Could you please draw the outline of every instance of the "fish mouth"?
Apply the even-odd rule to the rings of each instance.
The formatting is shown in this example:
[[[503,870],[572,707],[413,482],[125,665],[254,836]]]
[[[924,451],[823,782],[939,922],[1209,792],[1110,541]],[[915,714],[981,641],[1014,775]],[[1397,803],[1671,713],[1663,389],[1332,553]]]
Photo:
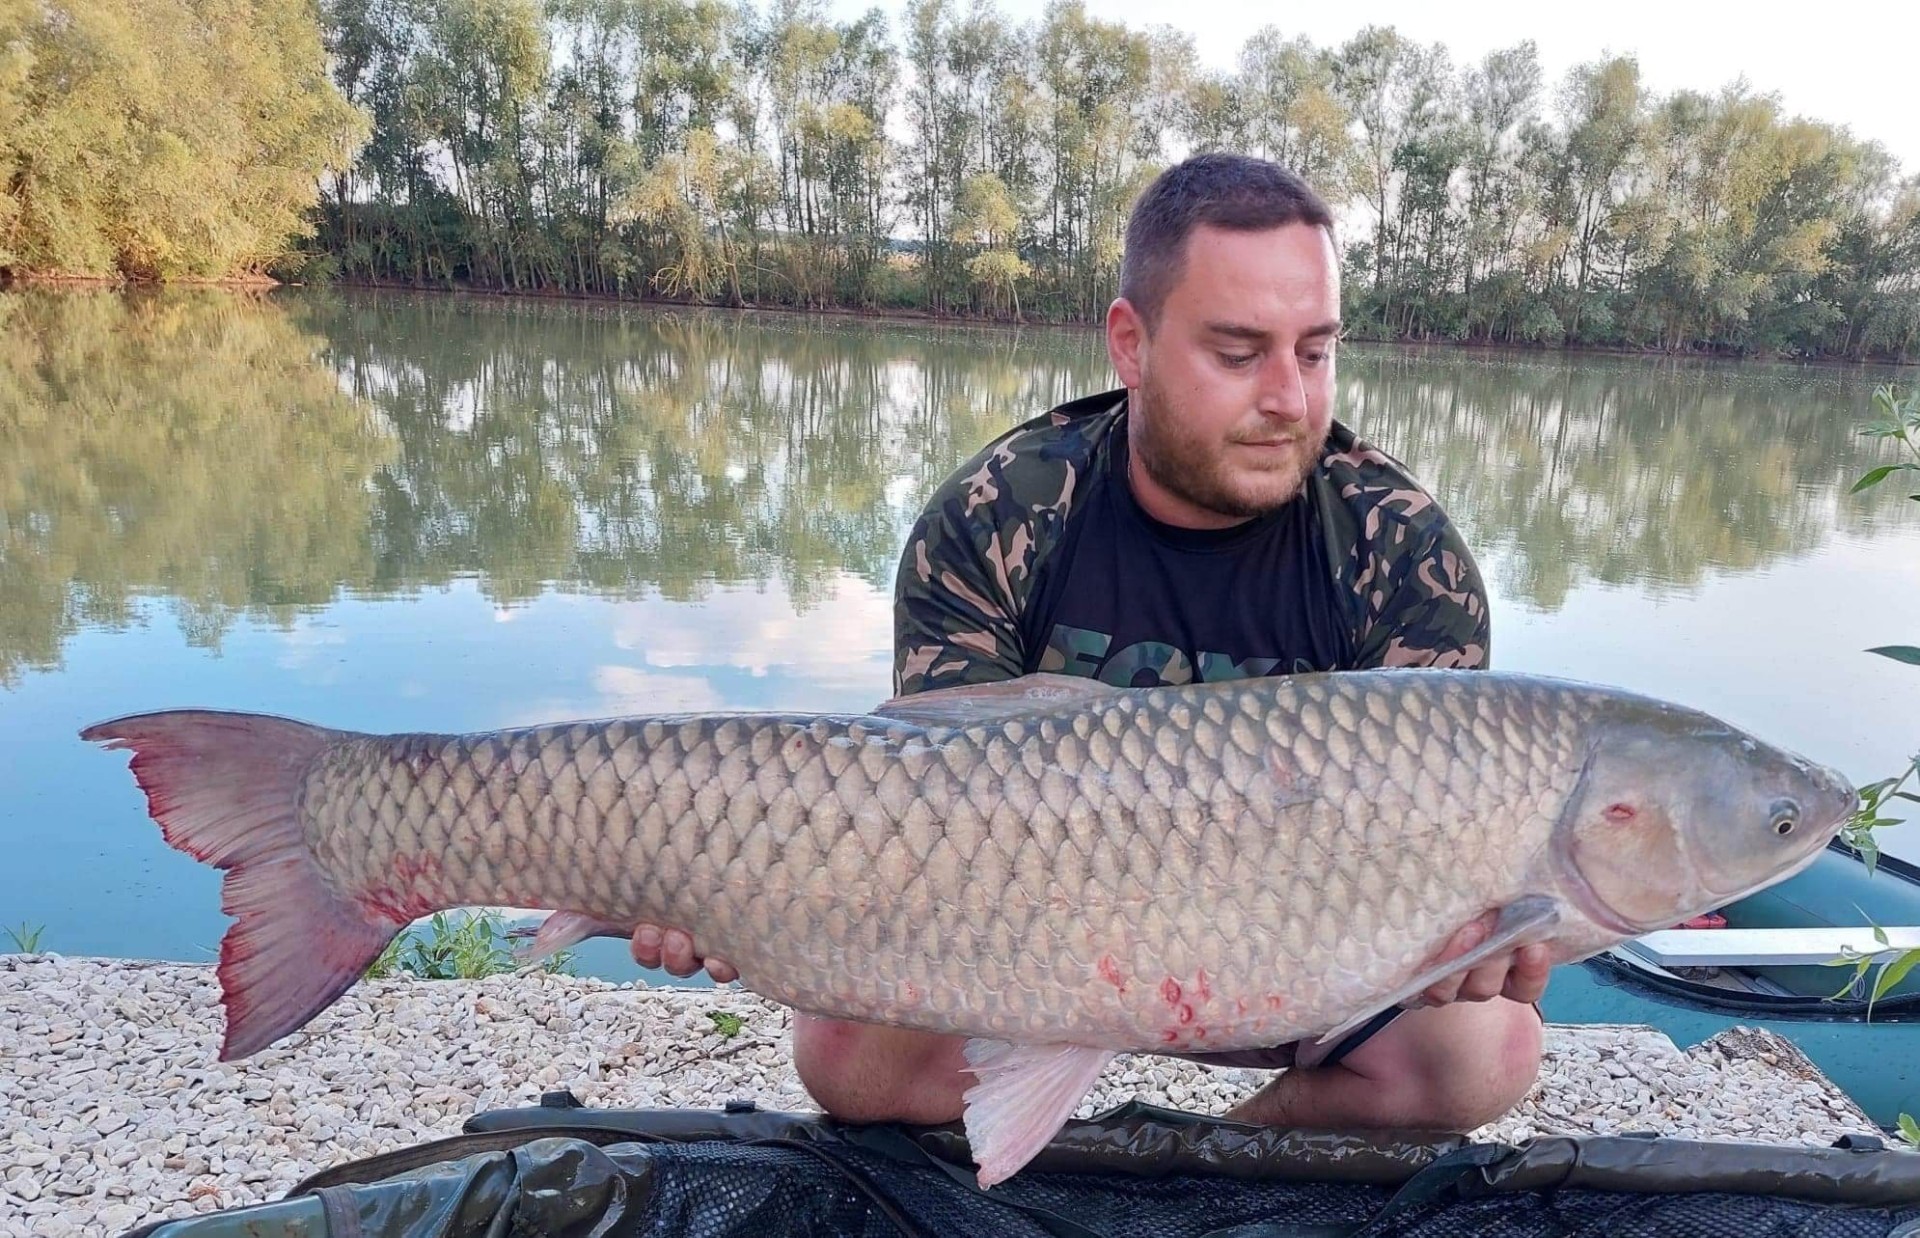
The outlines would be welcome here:
[[[1797,875],[1815,863],[1826,849],[1824,843],[1790,865],[1743,888],[1732,892],[1715,894],[1715,905],[1723,905],[1737,901]]]

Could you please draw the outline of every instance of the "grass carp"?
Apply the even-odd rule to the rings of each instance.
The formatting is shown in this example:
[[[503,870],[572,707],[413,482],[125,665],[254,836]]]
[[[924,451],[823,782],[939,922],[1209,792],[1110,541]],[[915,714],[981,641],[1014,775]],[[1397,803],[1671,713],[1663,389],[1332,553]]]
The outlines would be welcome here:
[[[970,1036],[965,1125],[983,1186],[1011,1175],[1064,1124],[1116,1052],[1207,1053],[1334,1037],[1483,958],[1544,941],[1560,964],[1721,905],[1805,868],[1857,807],[1846,779],[1705,714],[1620,690],[1503,672],[1418,669],[1346,672],[1136,689],[1047,674],[896,699],[864,714],[692,713],[537,726],[482,734],[365,735],[256,714],[168,710],[97,724],[82,737],[133,751],[131,769],[168,844],[224,871],[223,909],[234,918],[220,950],[225,1059],[248,1055],[293,1031],[334,1001],[409,922],[438,910],[489,903],[553,909],[533,942],[536,955],[645,921],[687,928],[701,953],[727,958],[747,988],[801,1011]],[[1491,913],[1496,927],[1473,953],[1437,965],[1438,951],[1463,924]]]

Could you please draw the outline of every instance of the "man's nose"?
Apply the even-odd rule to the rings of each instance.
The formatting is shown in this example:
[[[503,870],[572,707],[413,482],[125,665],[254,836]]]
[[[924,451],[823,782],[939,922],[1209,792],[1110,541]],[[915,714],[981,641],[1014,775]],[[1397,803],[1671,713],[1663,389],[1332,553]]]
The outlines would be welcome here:
[[[1258,393],[1258,409],[1262,414],[1290,422],[1302,420],[1307,416],[1307,401],[1298,360],[1291,352],[1276,350],[1262,368],[1260,389]]]

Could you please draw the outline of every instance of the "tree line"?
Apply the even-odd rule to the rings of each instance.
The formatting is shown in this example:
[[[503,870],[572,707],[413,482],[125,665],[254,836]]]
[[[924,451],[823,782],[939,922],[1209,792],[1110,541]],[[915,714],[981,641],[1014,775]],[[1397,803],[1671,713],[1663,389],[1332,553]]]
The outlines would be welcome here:
[[[879,11],[833,21],[822,0],[142,0],[131,9],[112,0],[0,0],[0,37],[11,5],[27,18],[59,9],[128,13],[127,29],[189,9],[275,16],[237,39],[284,41],[272,58],[300,89],[258,121],[280,132],[276,158],[222,163],[227,179],[295,167],[311,182],[249,193],[271,231],[291,208],[303,215],[267,265],[305,277],[741,305],[915,311],[1043,321],[1098,321],[1115,286],[1128,204],[1160,167],[1196,149],[1240,149],[1296,168],[1341,209],[1350,332],[1373,337],[1909,360],[1920,358],[1920,177],[1841,127],[1784,113],[1779,100],[1740,81],[1714,90],[1651,91],[1632,57],[1599,58],[1549,82],[1530,41],[1467,62],[1381,26],[1325,48],[1269,26],[1248,39],[1231,69],[1203,66],[1188,34],[1097,19],[1080,0],[1056,0],[1039,20],[1016,24],[987,0],[910,0],[896,27]],[[101,257],[36,219],[65,208],[37,157],[22,158],[0,139],[0,268],[49,254],[82,267]],[[84,111],[90,104],[32,92],[43,71],[0,60],[0,135],[12,108]],[[221,190],[209,172],[142,210],[214,212]],[[159,115],[190,119],[193,89],[221,90],[225,72],[174,80]],[[162,63],[211,24],[185,23],[147,57]],[[257,260],[259,244],[214,250],[191,235],[175,255],[206,252]],[[246,128],[237,120],[188,135],[213,140]]]

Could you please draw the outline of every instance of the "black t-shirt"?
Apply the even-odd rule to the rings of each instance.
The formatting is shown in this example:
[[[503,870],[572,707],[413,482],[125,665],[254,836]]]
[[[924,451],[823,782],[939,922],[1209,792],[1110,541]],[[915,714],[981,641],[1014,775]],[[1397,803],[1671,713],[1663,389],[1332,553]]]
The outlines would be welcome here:
[[[1168,525],[1141,509],[1127,481],[1128,446],[1123,422],[1114,432],[1112,449],[1065,535],[1055,567],[1038,581],[1022,626],[1029,671],[1046,668],[1129,687],[1339,669],[1351,659],[1350,625],[1327,558],[1314,488],[1303,488],[1296,500],[1263,517],[1223,530],[1200,530]]]
[[[1225,531],[1182,530],[1154,520],[1138,508],[1126,479],[1126,391],[1115,390],[1067,402],[996,437],[948,477],[924,506],[904,545],[895,584],[895,691],[901,695],[1052,671],[1138,686],[1326,670],[1408,666],[1485,667],[1489,657],[1488,599],[1472,557],[1444,511],[1400,463],[1334,420],[1319,459],[1296,499],[1269,516]]]

